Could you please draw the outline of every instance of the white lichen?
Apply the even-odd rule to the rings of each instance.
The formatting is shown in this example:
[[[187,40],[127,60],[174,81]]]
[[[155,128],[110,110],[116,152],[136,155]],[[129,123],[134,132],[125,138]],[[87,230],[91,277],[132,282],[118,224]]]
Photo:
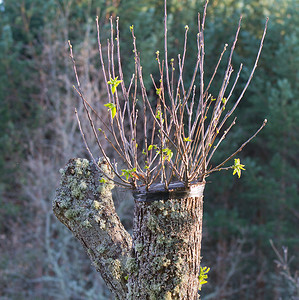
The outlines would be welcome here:
[[[113,259],[111,258],[107,260],[108,264],[109,264],[109,268],[112,274],[115,279],[120,280],[122,276],[122,272],[121,263],[119,259]]]
[[[83,191],[87,189],[87,185],[85,181],[82,180],[79,186],[79,188]]]
[[[89,161],[87,159],[83,159],[82,162],[82,168],[86,169],[89,165]]]
[[[82,226],[86,228],[91,228],[92,226],[92,225],[87,218],[86,221],[85,219],[82,223]]]
[[[99,225],[99,228],[103,230],[106,228],[106,221],[99,216],[100,215],[96,215],[95,214],[94,219]]]
[[[93,201],[93,205],[96,210],[100,210],[103,206],[99,201],[95,200]]]

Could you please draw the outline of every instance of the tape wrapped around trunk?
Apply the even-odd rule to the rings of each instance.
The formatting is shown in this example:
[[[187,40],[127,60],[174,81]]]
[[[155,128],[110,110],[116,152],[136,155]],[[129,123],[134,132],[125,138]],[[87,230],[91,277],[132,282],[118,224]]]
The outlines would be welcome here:
[[[170,184],[166,191],[164,184],[156,184],[150,187],[149,191],[146,191],[145,187],[140,188],[137,190],[133,191],[133,195],[135,200],[141,202],[150,202],[162,200],[181,199],[191,197],[201,197],[203,194],[205,183],[203,182],[191,184],[187,189],[184,184],[185,183],[179,182],[175,182]]]

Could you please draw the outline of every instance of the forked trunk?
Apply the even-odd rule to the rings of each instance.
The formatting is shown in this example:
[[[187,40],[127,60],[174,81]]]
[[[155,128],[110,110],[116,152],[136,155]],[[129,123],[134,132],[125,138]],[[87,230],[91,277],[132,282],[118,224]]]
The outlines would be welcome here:
[[[203,197],[204,183],[200,183],[192,186],[187,190],[180,184],[172,184],[169,189],[169,192],[163,191],[162,187],[158,185],[150,192],[138,193],[135,194],[135,211],[133,233],[133,258],[127,262],[129,272],[128,281],[129,292],[128,299],[183,299],[194,300],[199,298],[198,290],[199,286],[200,256],[201,250],[203,203]]]
[[[111,190],[114,185],[110,182],[104,183],[100,181],[103,175],[109,171],[104,163],[99,163],[100,170],[93,164],[84,159],[71,159],[62,172],[61,182],[53,203],[53,210],[58,219],[73,232],[86,250],[94,266],[101,274],[116,299],[123,300],[137,300],[183,299],[194,300],[199,298],[198,294],[202,229],[203,195],[204,183],[193,184],[188,190],[181,184],[170,184],[169,191],[165,191],[162,185],[157,185],[148,192],[143,191],[135,192],[135,211],[133,233],[133,242],[129,234],[122,225],[115,211],[113,203]]]

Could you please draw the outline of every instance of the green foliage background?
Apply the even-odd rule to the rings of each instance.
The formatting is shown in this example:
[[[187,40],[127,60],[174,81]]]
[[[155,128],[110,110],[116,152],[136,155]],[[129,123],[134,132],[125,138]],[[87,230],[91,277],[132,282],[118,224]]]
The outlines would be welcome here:
[[[98,275],[91,272],[88,260],[84,259],[75,241],[64,244],[70,234],[53,221],[49,234],[45,221],[51,210],[51,199],[59,179],[59,173],[49,173],[43,181],[53,183],[52,193],[45,192],[40,195],[48,205],[46,209],[32,204],[32,199],[25,191],[29,184],[33,191],[36,187],[28,179],[27,162],[32,155],[32,148],[43,156],[49,156],[50,145],[57,139],[56,131],[60,123],[55,123],[54,109],[61,108],[68,87],[60,84],[61,76],[67,75],[74,84],[71,63],[68,59],[66,41],[70,39],[79,56],[87,45],[82,43],[89,31],[88,52],[96,50],[95,16],[99,14],[104,40],[109,36],[109,16],[120,16],[121,46],[125,77],[129,78],[134,66],[129,26],[133,24],[142,61],[146,84],[150,87],[150,73],[157,74],[155,53],[158,49],[163,56],[163,0],[113,0],[109,1],[91,0],[51,0],[47,1],[29,0],[4,0],[0,8],[0,230],[0,297],[12,299],[102,299],[110,299],[102,283],[94,283]],[[238,125],[233,129],[215,158],[215,164],[236,148],[255,131],[264,118],[268,118],[268,124],[262,132],[240,155],[241,161],[247,166],[240,180],[227,173],[219,173],[208,177],[205,198],[203,250],[203,264],[210,267],[209,282],[202,289],[202,299],[292,299],[292,290],[278,274],[273,261],[275,257],[269,243],[271,238],[277,246],[288,245],[290,253],[296,256],[291,264],[292,270],[299,269],[299,238],[298,234],[299,218],[298,172],[299,164],[299,5],[298,0],[214,0],[209,3],[206,32],[206,78],[210,76],[224,44],[231,43],[241,12],[243,16],[242,29],[234,60],[235,70],[242,61],[245,67],[239,90],[235,92],[235,99],[246,81],[255,58],[266,16],[270,17],[269,29],[259,65],[252,83],[236,113]],[[168,2],[169,18],[169,57],[173,57],[182,52],[182,40],[186,23],[190,27],[186,81],[192,72],[196,57],[197,12],[202,10],[203,2],[192,0],[172,0]],[[124,198],[122,192],[116,190],[116,200],[121,218],[130,230],[130,209],[132,201],[119,201]],[[69,268],[67,280],[59,279],[57,267],[50,258],[49,246],[55,253],[60,253],[63,247],[67,247],[60,268]],[[49,158],[53,169],[57,171],[75,152]],[[55,65],[46,56],[48,46],[58,43]],[[214,82],[220,82],[225,67],[222,63],[218,77]],[[89,55],[96,69],[99,63],[96,55]],[[75,254],[76,260],[72,261],[72,266],[66,264],[67,258]],[[36,261],[42,265],[38,272],[33,271]],[[43,239],[47,233],[49,242],[46,246]],[[48,292],[54,289],[61,298]],[[66,108],[72,113],[73,107]],[[215,83],[213,91],[218,91]],[[77,144],[83,144],[79,138]]]

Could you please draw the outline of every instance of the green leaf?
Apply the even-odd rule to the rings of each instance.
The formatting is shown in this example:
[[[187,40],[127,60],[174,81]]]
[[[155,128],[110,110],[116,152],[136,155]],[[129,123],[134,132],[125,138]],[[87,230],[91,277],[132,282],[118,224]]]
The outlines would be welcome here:
[[[173,155],[173,154],[172,150],[168,148],[163,148],[165,149],[162,149],[163,156],[162,154],[163,161],[165,159],[169,161],[170,161]],[[161,154],[161,152],[159,151],[156,152],[159,154]]]
[[[191,137],[187,137],[187,138],[182,139],[186,142],[190,141],[189,142],[193,141],[189,138]]]
[[[121,170],[122,172],[121,176],[125,176],[125,177],[128,182],[129,176],[130,178],[133,177],[133,173],[136,172],[136,166],[135,168],[129,169],[123,169]]]
[[[112,103],[108,103],[103,105],[106,107],[108,107],[108,111],[111,111],[112,120],[115,116],[116,114],[116,108],[115,104]]]
[[[148,147],[148,151],[153,150],[151,149],[155,146],[153,145],[149,145]]]
[[[112,120],[115,116],[116,114],[116,107],[114,106],[111,110]]]
[[[110,78],[110,81],[106,82],[110,85],[112,85],[111,90],[113,95],[116,91],[116,87],[122,82],[122,80],[118,80],[118,76],[114,78],[115,79]]]
[[[162,122],[163,123],[164,123],[163,114],[160,109],[158,109],[156,114],[156,118]]]
[[[240,159],[238,158],[236,159],[234,159],[234,164],[235,165],[231,166],[233,170],[233,175],[237,174],[238,176],[239,179],[241,175],[241,170],[247,170],[244,167],[246,166],[240,163]]]
[[[205,284],[209,281],[206,280],[208,277],[207,273],[211,270],[209,269],[211,268],[203,267],[204,268],[200,267],[200,273],[198,279],[199,277],[199,290],[201,290],[203,284]]]
[[[104,178],[102,178],[98,181],[101,183],[106,183],[108,181]]]

